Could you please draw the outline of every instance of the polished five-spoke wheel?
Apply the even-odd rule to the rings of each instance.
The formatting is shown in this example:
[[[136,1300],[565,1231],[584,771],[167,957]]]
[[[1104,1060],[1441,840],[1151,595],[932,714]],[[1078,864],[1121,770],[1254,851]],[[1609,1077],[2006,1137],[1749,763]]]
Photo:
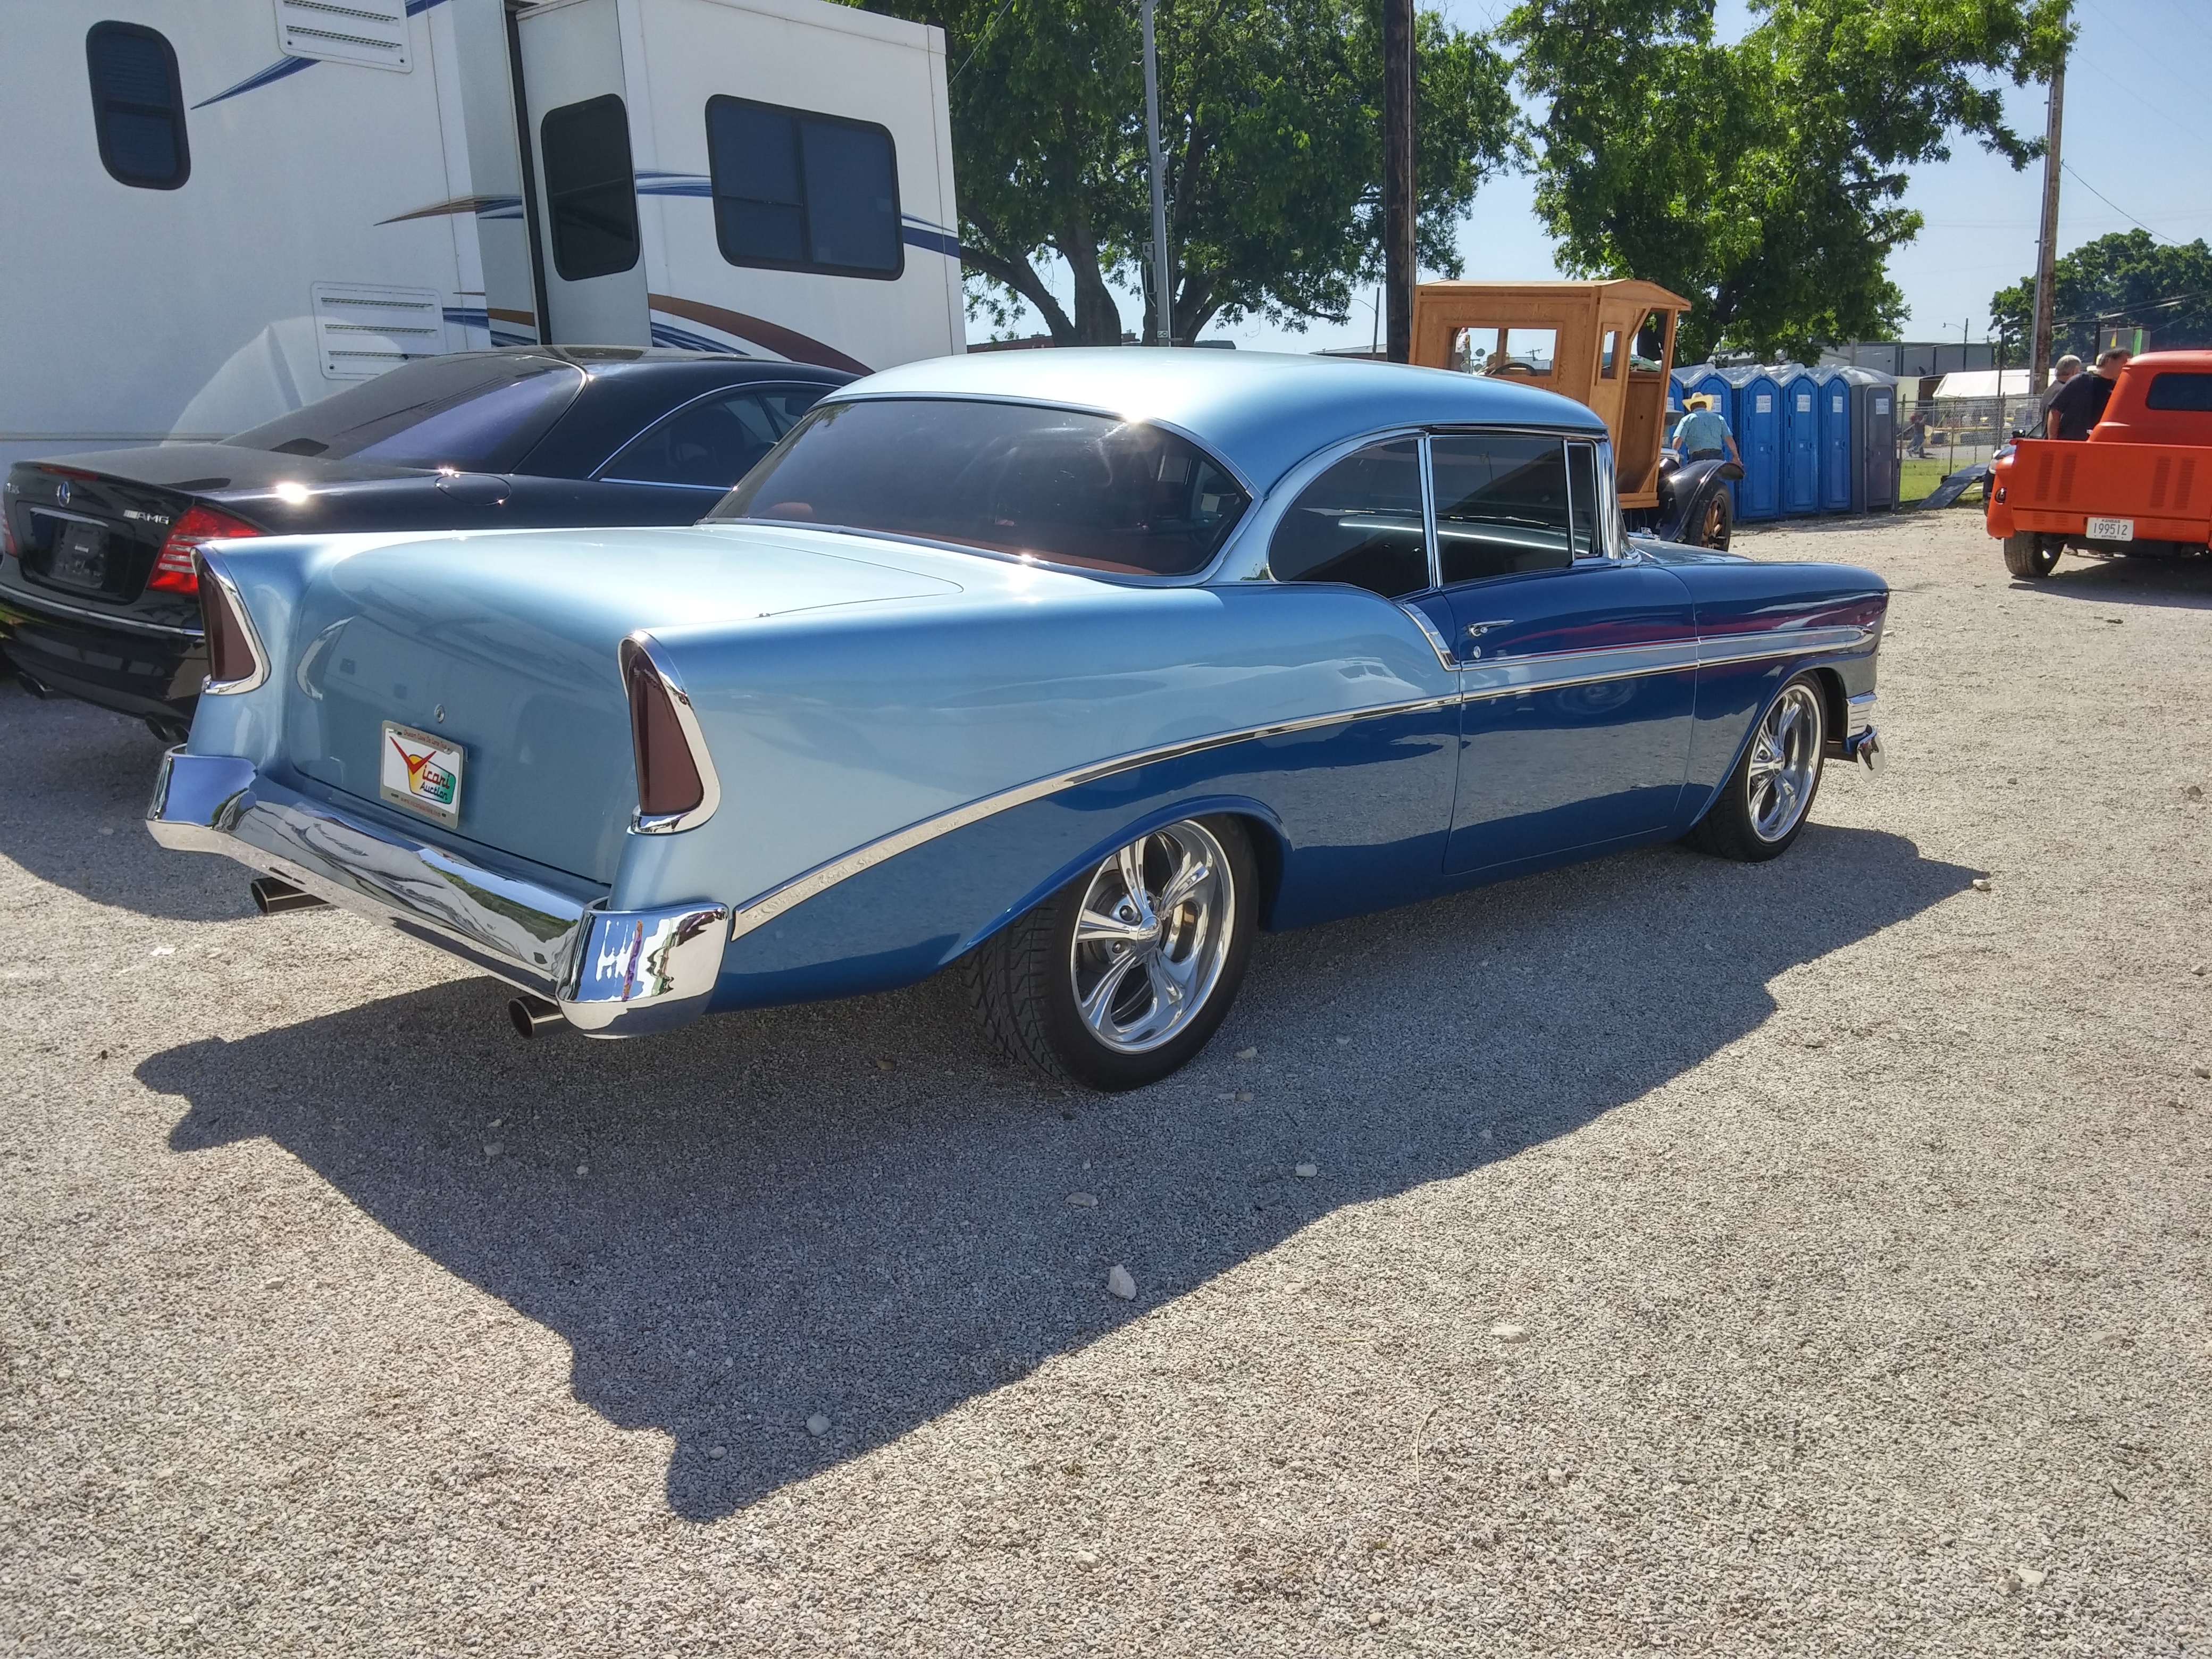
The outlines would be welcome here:
[[[1803,827],[1819,788],[1826,746],[1826,707],[1818,678],[1809,672],[1790,680],[1774,698],[1755,729],[1741,762],[1690,836],[1691,842],[1707,852],[1745,861],[1760,861],[1778,856],[1792,843]]]
[[[1237,819],[1181,820],[1133,839],[969,954],[963,969],[970,999],[987,1029],[1011,1056],[1050,1079],[1109,1091],[1140,1086],[1172,1073],[1203,1047],[1226,1013],[1242,978],[1252,935],[1257,870],[1249,837]]]

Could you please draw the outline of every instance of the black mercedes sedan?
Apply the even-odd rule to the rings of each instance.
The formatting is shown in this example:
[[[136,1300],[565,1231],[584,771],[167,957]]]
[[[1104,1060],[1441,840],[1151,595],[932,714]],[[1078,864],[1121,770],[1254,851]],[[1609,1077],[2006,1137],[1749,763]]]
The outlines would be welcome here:
[[[854,377],[815,367],[658,348],[520,347],[422,359],[219,443],[177,443],[16,464],[0,494],[0,658],[33,695],[68,694],[143,720],[166,742],[183,739],[205,673],[193,552],[204,541],[294,533],[690,524],[704,514],[826,392]]]

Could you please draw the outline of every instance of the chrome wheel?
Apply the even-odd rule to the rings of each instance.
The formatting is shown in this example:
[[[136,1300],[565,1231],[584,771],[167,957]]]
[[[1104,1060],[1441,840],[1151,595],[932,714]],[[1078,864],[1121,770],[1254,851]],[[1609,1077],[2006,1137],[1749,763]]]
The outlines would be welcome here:
[[[1747,770],[1747,805],[1752,830],[1765,842],[1778,842],[1791,835],[1809,806],[1817,784],[1822,750],[1822,715],[1819,698],[1812,687],[1799,681],[1786,687],[1765,716],[1753,738]]]
[[[1100,863],[1084,890],[1069,950],[1070,982],[1078,1014],[1093,1038],[1111,1051],[1142,1054],[1174,1040],[1205,1008],[1221,975],[1235,930],[1235,890],[1228,874],[1228,856],[1213,834],[1195,821],[1182,821],[1141,837]]]

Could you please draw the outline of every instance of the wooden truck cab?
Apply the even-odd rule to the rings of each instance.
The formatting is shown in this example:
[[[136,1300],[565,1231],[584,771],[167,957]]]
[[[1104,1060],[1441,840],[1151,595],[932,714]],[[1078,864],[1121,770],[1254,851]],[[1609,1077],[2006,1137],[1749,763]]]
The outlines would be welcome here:
[[[1676,325],[1692,302],[1650,283],[1616,280],[1592,282],[1559,281],[1516,284],[1450,282],[1419,284],[1414,295],[1412,361],[1418,365],[1510,378],[1565,395],[1588,405],[1603,419],[1610,431],[1620,505],[1628,509],[1656,507],[1660,502],[1660,461]]]
[[[2003,542],[2007,567],[2015,576],[2046,576],[2066,549],[2094,555],[2201,553],[2212,540],[2212,351],[2170,351],[2137,356],[2123,368],[2102,419],[2083,442],[2025,437],[1992,463],[1984,521],[1989,535]]]

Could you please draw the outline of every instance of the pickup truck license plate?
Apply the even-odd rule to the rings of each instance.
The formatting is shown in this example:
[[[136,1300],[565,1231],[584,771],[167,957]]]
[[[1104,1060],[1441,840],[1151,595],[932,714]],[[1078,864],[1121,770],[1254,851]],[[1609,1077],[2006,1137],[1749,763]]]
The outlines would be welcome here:
[[[2103,517],[2087,518],[2085,532],[2087,539],[2124,542],[2135,539],[2133,519]]]
[[[383,723],[380,792],[383,799],[414,811],[450,828],[458,823],[465,755],[461,746],[388,720]]]

